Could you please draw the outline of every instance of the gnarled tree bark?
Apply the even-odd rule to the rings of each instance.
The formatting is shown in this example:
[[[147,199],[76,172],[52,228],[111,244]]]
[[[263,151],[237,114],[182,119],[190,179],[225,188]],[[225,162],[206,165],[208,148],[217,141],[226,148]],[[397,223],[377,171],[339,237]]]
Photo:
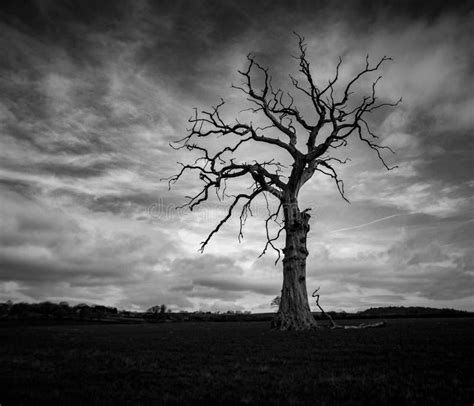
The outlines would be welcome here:
[[[307,235],[310,229],[309,222],[310,217],[308,210],[300,211],[296,199],[289,199],[291,200],[283,205],[284,211],[284,224],[286,235],[283,263],[283,284],[279,309],[272,324],[273,328],[284,330],[299,330],[313,328],[317,325],[310,308],[308,301],[308,297],[306,285],[306,260],[308,255],[307,242]]]

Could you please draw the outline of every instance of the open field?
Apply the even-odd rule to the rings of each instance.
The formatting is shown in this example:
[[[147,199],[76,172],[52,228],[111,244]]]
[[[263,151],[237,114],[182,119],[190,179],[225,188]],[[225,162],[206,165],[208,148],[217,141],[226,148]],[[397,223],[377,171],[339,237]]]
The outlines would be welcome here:
[[[472,405],[474,398],[474,318],[460,319],[391,319],[386,328],[363,330],[326,330],[307,332],[278,332],[269,330],[269,323],[251,322],[220,322],[144,324],[136,325],[79,325],[0,326],[0,405],[77,404],[192,404],[211,401],[228,404],[374,404],[407,404]]]

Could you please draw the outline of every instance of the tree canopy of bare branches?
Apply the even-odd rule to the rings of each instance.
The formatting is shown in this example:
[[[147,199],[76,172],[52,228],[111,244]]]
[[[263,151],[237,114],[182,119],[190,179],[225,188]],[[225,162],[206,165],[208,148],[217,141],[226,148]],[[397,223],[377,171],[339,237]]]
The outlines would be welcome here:
[[[361,95],[355,89],[362,81],[379,70],[391,58],[384,56],[374,63],[367,55],[364,64],[348,83],[340,84],[340,73],[343,60],[339,59],[332,77],[322,86],[315,81],[307,54],[307,47],[303,38],[297,34],[299,54],[296,58],[299,68],[298,76],[289,75],[289,79],[295,91],[308,102],[304,105],[305,114],[296,105],[296,98],[290,93],[274,87],[269,69],[261,65],[253,55],[247,55],[247,69],[238,71],[242,80],[241,84],[232,86],[243,94],[249,104],[247,111],[266,121],[264,126],[242,121],[237,118],[230,122],[224,119],[222,112],[225,104],[223,100],[211,109],[200,112],[196,110],[189,120],[191,126],[187,135],[172,145],[173,149],[193,151],[199,155],[192,163],[181,163],[179,172],[167,179],[171,188],[187,171],[198,173],[202,187],[197,194],[187,197],[187,202],[183,206],[192,210],[209,199],[212,192],[220,199],[229,201],[227,213],[216,225],[202,243],[200,248],[202,252],[213,237],[238,209],[240,221],[239,240],[243,235],[243,227],[248,216],[252,214],[252,204],[259,196],[276,198],[279,203],[277,208],[271,210],[267,203],[268,215],[265,221],[267,239],[262,255],[270,248],[276,251],[279,259],[281,255],[275,244],[283,230],[287,233],[284,254],[284,281],[280,306],[280,320],[277,324],[280,329],[312,327],[311,316],[302,316],[302,307],[309,310],[307,298],[301,297],[302,303],[295,306],[296,296],[307,296],[305,283],[306,245],[306,235],[309,230],[309,209],[300,210],[298,206],[298,195],[301,188],[317,173],[332,179],[341,197],[346,200],[343,181],[338,175],[335,164],[343,164],[347,162],[336,157],[333,151],[347,144],[349,137],[356,137],[375,153],[387,170],[393,169],[384,158],[384,151],[393,152],[389,147],[378,143],[378,137],[371,128],[368,116],[381,108],[397,106],[401,99],[395,102],[379,101],[375,91],[381,75],[372,80],[366,92]],[[240,161],[235,158],[238,151],[250,143],[267,146],[274,149],[274,158],[267,160]],[[228,184],[234,180],[244,178],[250,181],[249,190],[236,194],[227,193]],[[216,152],[205,146],[203,141],[219,140],[226,141],[225,146]],[[299,276],[285,288],[285,277],[293,272]],[[272,236],[269,226],[272,221],[279,225],[278,231]],[[291,166],[287,167],[278,160],[283,155],[291,160]],[[304,290],[291,293],[295,288],[291,284],[304,285]],[[259,86],[254,85],[259,77]]]

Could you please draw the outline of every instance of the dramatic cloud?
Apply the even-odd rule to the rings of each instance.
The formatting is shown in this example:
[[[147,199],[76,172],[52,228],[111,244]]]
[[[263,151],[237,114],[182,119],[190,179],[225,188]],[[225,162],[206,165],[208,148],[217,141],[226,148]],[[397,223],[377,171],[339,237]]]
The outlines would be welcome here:
[[[372,115],[371,124],[383,144],[397,151],[385,159],[399,168],[388,173],[367,146],[355,140],[340,152],[341,158],[350,157],[351,161],[339,168],[351,206],[341,200],[331,179],[317,177],[302,190],[301,205],[312,209],[308,270],[308,290],[321,286],[322,301],[328,309],[353,310],[382,305],[421,305],[473,309],[472,212],[473,88],[472,7],[469,2],[419,1],[288,2],[270,1],[72,1],[53,2],[38,0],[25,4],[4,0],[0,9],[0,194],[0,300],[56,300],[107,304],[140,310],[162,302],[176,309],[225,310],[229,309],[270,310],[269,303],[281,290],[281,264],[274,266],[274,252],[258,259],[264,245],[265,201],[258,202],[241,243],[237,243],[238,219],[232,219],[210,243],[205,254],[198,253],[199,244],[226,212],[226,202],[209,201],[194,212],[175,210],[197,186],[195,177],[189,175],[169,191],[165,179],[177,171],[176,162],[190,160],[185,151],[173,151],[167,144],[183,136],[194,107],[201,109],[214,105],[223,97],[229,103],[225,111],[227,118],[244,117],[245,97],[229,85],[241,83],[237,70],[244,68],[249,51],[271,69],[274,83],[290,91],[289,73],[297,73],[294,30],[305,36],[314,76],[322,84],[332,77],[339,55],[343,60],[340,78],[345,81],[365,63],[366,53],[374,61],[386,54],[394,59],[384,66],[378,92],[381,101],[403,100],[401,106]],[[241,153],[249,160],[278,153],[270,149],[244,148]],[[310,113],[301,94],[295,98],[304,114]]]

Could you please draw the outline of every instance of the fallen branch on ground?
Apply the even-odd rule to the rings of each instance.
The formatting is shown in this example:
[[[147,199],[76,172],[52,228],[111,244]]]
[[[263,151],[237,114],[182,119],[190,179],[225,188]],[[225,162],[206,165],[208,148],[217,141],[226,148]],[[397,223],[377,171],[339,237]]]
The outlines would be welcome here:
[[[323,316],[329,319],[331,325],[330,329],[355,329],[376,328],[383,327],[387,324],[384,321],[372,323],[362,323],[358,325],[342,325],[336,324],[331,316],[323,310],[319,303],[319,298],[320,296],[318,292],[321,288],[317,288],[311,296],[315,298],[317,307],[319,308]]]

